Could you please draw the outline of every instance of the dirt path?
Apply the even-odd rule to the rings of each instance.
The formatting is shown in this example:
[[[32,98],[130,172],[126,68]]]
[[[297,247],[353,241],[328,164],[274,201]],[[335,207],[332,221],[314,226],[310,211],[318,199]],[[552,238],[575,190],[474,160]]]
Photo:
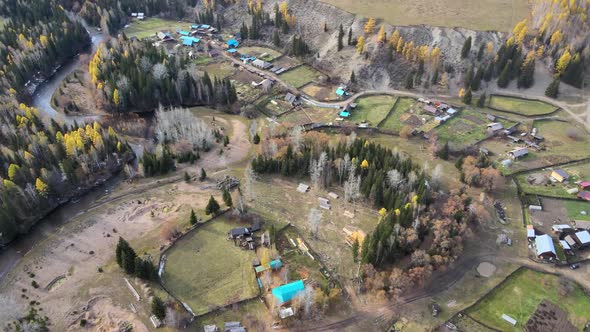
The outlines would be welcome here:
[[[251,147],[248,137],[246,125],[241,121],[234,119],[230,121],[232,128],[232,136],[227,147],[221,155],[219,154],[218,150],[213,150],[208,153],[202,155],[202,159],[198,162],[197,169],[203,167],[208,170],[212,170],[227,169],[229,165],[240,162],[247,157]],[[218,119],[217,121],[223,121],[227,124],[226,120]]]

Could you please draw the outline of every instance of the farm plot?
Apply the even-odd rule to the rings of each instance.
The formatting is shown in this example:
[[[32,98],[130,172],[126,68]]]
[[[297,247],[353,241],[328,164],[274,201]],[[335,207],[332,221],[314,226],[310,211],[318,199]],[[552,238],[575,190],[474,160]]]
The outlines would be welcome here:
[[[564,280],[554,275],[541,273],[523,267],[511,275],[494,290],[485,297],[478,303],[466,311],[470,316],[486,325],[502,331],[522,331],[525,325],[540,303],[544,300],[548,300],[568,313],[568,320],[581,331],[590,317],[590,311],[586,309],[590,304],[590,299],[579,285]],[[501,318],[504,313],[518,322],[513,326]]]
[[[293,86],[298,88],[310,82],[315,81],[320,81],[324,75],[310,66],[304,65],[288,71],[280,75],[280,78],[289,84]]]
[[[568,218],[572,220],[585,220],[590,221],[590,202],[578,201],[568,200],[562,202],[567,212]]]
[[[239,52],[246,54],[250,56],[254,56],[261,59],[265,61],[271,62],[272,61],[276,58],[281,56],[282,54],[280,52],[270,48],[265,47],[253,46],[250,46],[246,47],[242,47]],[[263,57],[260,56],[264,54],[267,54]]]
[[[414,128],[422,124],[418,116],[408,112],[416,103],[416,100],[409,98],[399,98],[395,104],[394,108],[391,111],[387,117],[380,126],[380,128],[394,132],[399,133],[404,126],[407,125]]]
[[[190,23],[185,22],[181,22],[173,20],[169,20],[158,18],[148,18],[144,20],[134,20],[126,30],[125,28],[125,34],[129,37],[135,37],[141,39],[154,36],[157,32],[162,31],[174,32],[179,29],[183,29],[185,30],[190,27]]]
[[[554,106],[541,101],[521,99],[512,97],[500,96],[491,96],[490,102],[489,106],[495,109],[499,110],[512,112],[527,116],[538,116],[548,114],[554,112],[558,108]]]
[[[302,92],[312,97],[313,99],[322,101],[333,100],[336,98],[336,93],[335,95],[336,87],[334,86],[316,84],[312,83],[306,85],[302,88]]]
[[[469,146],[487,137],[486,123],[490,122],[486,118],[484,114],[466,108],[457,115],[439,126],[435,129],[441,142],[449,142],[450,145],[454,147],[464,147]]]
[[[229,63],[224,61],[219,61],[217,62],[210,63],[204,66],[200,67],[201,70],[208,73],[211,78],[216,77],[221,79],[229,76],[233,74],[238,70]]]
[[[167,253],[167,261],[162,279],[163,284],[176,296],[191,307],[196,314],[203,314],[217,307],[225,305],[256,296],[258,289],[251,263],[256,256],[253,251],[243,250],[236,246],[231,241],[226,240],[229,229],[241,226],[236,222],[232,222],[226,216],[221,216],[196,230],[177,242]]]
[[[397,97],[386,95],[382,95],[380,96],[375,96],[363,97],[356,100],[357,106],[352,112],[348,120],[356,123],[367,122],[372,126],[376,126],[388,115],[392,108]]]

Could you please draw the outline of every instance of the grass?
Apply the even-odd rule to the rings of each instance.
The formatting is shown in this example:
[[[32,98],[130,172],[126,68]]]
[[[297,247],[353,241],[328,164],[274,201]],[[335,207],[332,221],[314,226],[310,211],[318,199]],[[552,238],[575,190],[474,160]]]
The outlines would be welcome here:
[[[136,37],[141,39],[154,36],[157,32],[162,31],[167,31],[174,32],[179,29],[189,30],[191,24],[187,22],[179,22],[175,20],[169,20],[158,18],[148,18],[142,21],[138,20],[134,20],[126,30],[125,28],[125,34],[129,37]]]
[[[236,70],[232,65],[227,62],[213,62],[201,67],[202,70],[208,73],[211,78],[216,77],[220,78],[225,78],[233,74]]]
[[[162,280],[163,284],[176,296],[188,304],[196,314],[203,314],[216,307],[225,305],[255,296],[258,291],[254,273],[251,266],[251,261],[256,257],[253,251],[242,250],[231,242],[226,240],[226,235],[229,230],[240,225],[228,220],[224,215],[195,230],[177,243],[167,254],[167,261]]]
[[[590,318],[590,311],[586,309],[590,304],[590,299],[579,285],[575,284],[572,291],[564,297],[558,293],[559,286],[558,277],[550,274],[546,274],[523,268],[514,273],[476,305],[468,309],[467,313],[479,321],[487,325],[503,331],[521,331],[529,318],[542,300],[546,299],[568,312],[570,321],[581,330],[584,325]],[[517,325],[513,326],[501,318],[501,314],[506,314],[517,320]]]
[[[411,98],[399,98],[394,107],[380,127],[384,129],[399,133],[404,126],[404,123],[399,118],[406,112],[414,105],[416,101]]]
[[[309,66],[304,65],[288,71],[280,75],[280,78],[289,84],[293,86],[298,88],[312,81],[318,80],[319,78],[323,76],[321,73]]]
[[[364,0],[359,1],[351,0],[322,0],[322,1],[356,14],[366,17],[380,18],[391,24],[400,26],[422,24],[438,26],[454,27],[458,26],[478,30],[489,30],[510,31],[516,23],[529,15],[530,9],[526,0],[519,0],[508,3],[497,0],[483,0],[479,1],[459,0],[445,0],[433,2],[428,0],[378,0],[374,1]],[[335,29],[338,27],[329,27]]]
[[[575,220],[586,220],[590,221],[590,202],[566,200],[568,201],[564,201],[564,206],[567,211],[568,218]],[[581,214],[582,211],[586,211],[588,213],[585,215]]]
[[[240,50],[241,53],[245,53],[251,56],[261,57],[259,56],[267,52],[268,55],[262,58],[261,59],[265,61],[271,61],[278,57],[282,55],[280,52],[270,48],[265,47],[253,46],[250,46],[246,47],[242,47]]]
[[[540,101],[532,100],[528,100],[517,98],[501,96],[492,96],[490,100],[490,106],[496,109],[515,112],[523,115],[530,116],[535,116],[548,114],[553,112],[558,108],[554,106]]]
[[[436,128],[440,142],[449,142],[450,145],[454,147],[464,147],[469,146],[487,137],[487,132],[486,125],[490,122],[486,117],[484,113],[472,110],[473,109],[464,109],[457,115]],[[504,127],[513,125],[508,121],[502,120]]]
[[[352,110],[351,116],[347,119],[353,122],[369,122],[370,126],[375,126],[387,116],[395,103],[396,97],[385,95],[380,96],[375,96],[363,97],[356,100],[357,105],[356,109]]]

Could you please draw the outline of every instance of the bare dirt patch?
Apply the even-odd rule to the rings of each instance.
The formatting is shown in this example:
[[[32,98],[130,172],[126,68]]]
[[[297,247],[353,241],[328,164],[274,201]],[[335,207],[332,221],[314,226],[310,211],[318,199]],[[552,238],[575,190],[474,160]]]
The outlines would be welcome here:
[[[488,262],[481,262],[477,268],[477,272],[482,276],[487,278],[492,276],[495,272],[496,270],[496,266]]]
[[[551,332],[555,331],[566,332],[574,332],[579,330],[568,320],[568,313],[552,303],[544,299],[537,307],[535,311],[527,322],[524,330],[528,332]]]

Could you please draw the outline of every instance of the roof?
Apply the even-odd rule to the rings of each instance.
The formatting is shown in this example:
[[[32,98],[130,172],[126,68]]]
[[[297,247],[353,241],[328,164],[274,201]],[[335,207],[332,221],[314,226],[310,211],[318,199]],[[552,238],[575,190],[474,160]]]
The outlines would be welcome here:
[[[241,236],[246,234],[250,234],[250,230],[247,228],[241,227],[239,228],[235,228],[231,230],[230,231],[230,235],[233,237]]]
[[[237,47],[239,44],[239,42],[235,39],[233,38],[229,40],[225,43],[228,45],[233,47]]]
[[[255,267],[255,271],[256,273],[260,273],[265,271],[270,267],[267,265],[260,265]]]
[[[527,229],[527,236],[528,238],[532,238],[535,237],[535,230],[533,229]]]
[[[487,128],[490,129],[494,130],[494,131],[503,129],[503,125],[501,123],[497,123],[497,122],[495,123],[491,123],[487,125]]]
[[[519,157],[528,154],[528,149],[525,147],[521,147],[516,149],[515,149],[509,152],[511,154],[515,157]]]
[[[578,193],[578,197],[585,200],[590,201],[590,192],[586,191],[582,191]]]
[[[229,51],[227,52],[231,53],[235,53],[238,51],[234,48],[232,48],[227,50]]]
[[[567,235],[564,239],[566,242],[567,243],[571,246],[573,246],[577,245],[576,241],[569,235]]]
[[[502,314],[501,318],[513,325],[516,325],[517,321],[513,318],[505,314]]]
[[[552,172],[552,174],[555,173],[559,175],[560,176],[565,179],[569,178],[569,176],[565,171],[561,169],[557,169]]]
[[[347,93],[344,89],[340,88],[339,88],[336,90],[336,94],[340,96],[344,96],[348,94]]]
[[[537,256],[540,256],[546,253],[552,252],[555,256],[557,254],[556,253],[552,239],[549,235],[545,234],[546,235],[541,235],[536,237],[535,240]]]
[[[292,104],[296,102],[297,98],[298,97],[290,93],[287,93],[285,97],[285,100],[291,103]]]
[[[298,191],[302,193],[308,192],[306,191],[309,190],[309,186],[305,184],[301,183],[300,183],[297,188],[297,192]]]
[[[433,114],[437,113],[437,109],[434,107],[429,105],[425,105],[423,108],[423,110],[429,113]]]
[[[201,26],[198,24],[193,24],[192,26],[191,24],[191,29],[197,29]]]
[[[282,303],[292,300],[297,294],[305,289],[305,284],[304,286],[303,280],[297,280],[297,281],[277,287],[272,289],[272,293],[279,302]]]
[[[279,259],[275,259],[277,260],[272,260],[269,264],[271,269],[278,269],[282,267],[282,261]]]
[[[199,27],[206,29],[208,29],[212,26],[205,24],[201,24],[201,26]]]
[[[590,187],[590,181],[582,181],[584,182],[580,182],[579,185],[579,186],[583,188]]]
[[[187,36],[191,33],[189,31],[181,30],[177,30],[178,33],[183,36]]]
[[[578,229],[590,229],[590,221],[587,221],[575,220],[575,227]]]
[[[217,326],[215,325],[206,325],[202,328],[204,328],[204,332],[217,332],[218,330]]]
[[[458,111],[452,108],[450,108],[446,111],[447,113],[452,115],[457,113]]]
[[[570,225],[564,224],[559,224],[557,225],[553,225],[552,228],[553,230],[558,231],[562,231],[567,229],[571,229],[572,227]]]
[[[590,234],[588,231],[584,230],[585,231],[576,232],[575,234],[581,244],[585,245],[586,244],[590,244]]]
[[[290,317],[294,315],[293,309],[290,307],[286,308],[283,308],[279,310],[279,316],[282,320],[283,319]]]
[[[346,118],[350,116],[350,113],[345,111],[343,111],[339,113],[339,116],[342,117]]]
[[[560,240],[560,243],[563,248],[563,249],[567,250],[571,250],[571,248],[569,244],[564,240]]]
[[[182,44],[186,46],[192,46],[194,42],[192,39],[191,39],[185,38],[187,39],[183,39]]]

